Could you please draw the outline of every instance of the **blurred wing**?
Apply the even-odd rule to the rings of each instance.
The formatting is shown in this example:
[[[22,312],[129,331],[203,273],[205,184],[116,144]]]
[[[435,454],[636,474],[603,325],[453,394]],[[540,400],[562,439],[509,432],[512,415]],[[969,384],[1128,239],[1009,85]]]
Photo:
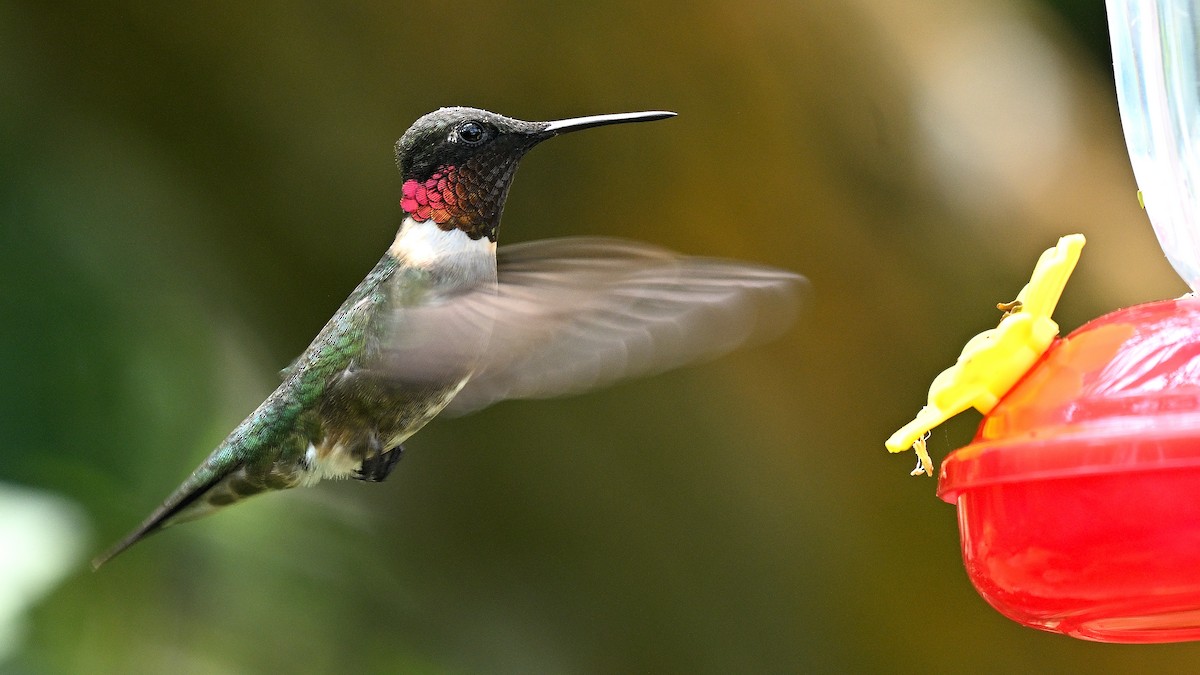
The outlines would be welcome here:
[[[359,360],[359,366],[374,379],[410,387],[440,387],[466,378],[478,367],[489,343],[494,314],[498,311],[495,282],[491,280],[482,281],[477,285],[446,291],[428,290],[429,279],[418,278],[399,285],[404,289],[425,288],[411,297],[395,299],[388,310],[379,314],[368,333],[364,354]],[[425,272],[409,271],[417,278]]]
[[[494,294],[473,293],[458,309],[459,316],[482,317],[490,324],[490,339],[474,374],[446,411],[460,415],[508,398],[540,398],[581,392],[626,378],[654,373],[725,353],[750,340],[775,337],[794,321],[804,278],[790,272],[736,262],[685,256],[644,244],[605,238],[562,238],[502,247],[498,253],[498,287]]]

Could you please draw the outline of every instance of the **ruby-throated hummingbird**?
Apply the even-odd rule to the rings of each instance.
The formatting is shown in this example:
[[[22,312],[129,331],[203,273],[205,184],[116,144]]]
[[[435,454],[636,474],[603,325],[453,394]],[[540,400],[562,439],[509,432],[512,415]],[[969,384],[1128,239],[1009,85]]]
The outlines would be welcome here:
[[[789,323],[801,277],[789,272],[731,262],[683,256],[643,244],[601,238],[562,238],[496,249],[497,226],[518,161],[536,144],[564,133],[603,125],[664,119],[675,113],[647,112],[591,116],[551,122],[525,122],[474,108],[451,107],[422,116],[395,144],[395,160],[401,175],[403,220],[389,249],[303,353],[283,374],[283,383],[134,531],[92,562],[96,568],[147,535],[174,523],[193,519],[257,493],[313,484],[327,477],[383,481],[403,453],[401,443],[446,408],[461,414],[502,399],[541,397],[580,391],[626,377],[659,371],[723,351]]]

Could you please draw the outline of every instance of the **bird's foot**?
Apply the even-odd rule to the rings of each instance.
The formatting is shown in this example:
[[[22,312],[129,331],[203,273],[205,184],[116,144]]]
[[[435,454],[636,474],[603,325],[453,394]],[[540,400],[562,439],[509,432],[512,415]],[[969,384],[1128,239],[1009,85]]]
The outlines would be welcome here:
[[[364,459],[361,466],[353,477],[358,480],[373,482],[381,482],[387,478],[403,455],[404,449],[401,444],[386,451]]]

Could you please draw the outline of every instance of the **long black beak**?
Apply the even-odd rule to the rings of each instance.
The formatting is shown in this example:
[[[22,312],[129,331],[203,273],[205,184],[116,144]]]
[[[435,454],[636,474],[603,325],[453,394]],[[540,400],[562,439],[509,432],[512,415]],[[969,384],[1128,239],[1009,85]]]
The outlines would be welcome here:
[[[674,117],[677,113],[666,111],[645,111],[638,112],[596,115],[573,118],[548,122],[546,127],[541,130],[543,134],[556,135],[606,125],[659,120]]]

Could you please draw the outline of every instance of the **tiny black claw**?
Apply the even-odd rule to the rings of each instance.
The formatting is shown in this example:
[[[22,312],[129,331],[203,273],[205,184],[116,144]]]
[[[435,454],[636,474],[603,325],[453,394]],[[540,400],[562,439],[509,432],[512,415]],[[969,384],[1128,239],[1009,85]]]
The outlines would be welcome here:
[[[403,455],[404,449],[402,445],[365,459],[354,477],[358,480],[374,482],[381,482],[387,478]]]

